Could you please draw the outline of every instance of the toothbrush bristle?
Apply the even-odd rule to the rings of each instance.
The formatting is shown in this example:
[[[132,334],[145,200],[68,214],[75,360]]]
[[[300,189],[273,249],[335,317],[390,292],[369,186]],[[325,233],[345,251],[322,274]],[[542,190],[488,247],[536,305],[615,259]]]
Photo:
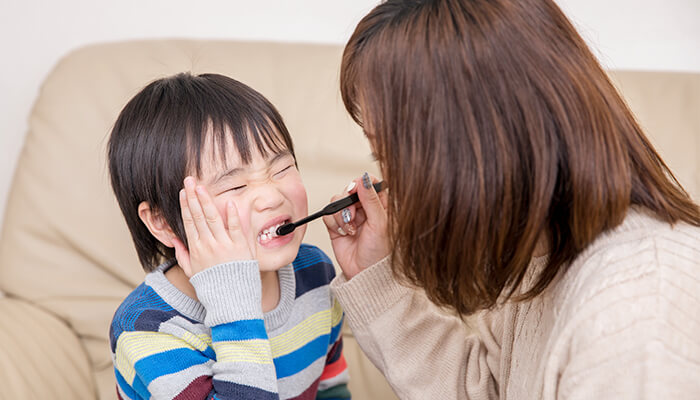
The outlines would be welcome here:
[[[282,225],[276,229],[276,234],[279,236],[283,236],[288,234],[294,231],[295,227],[296,226],[292,223],[287,223],[283,225]]]

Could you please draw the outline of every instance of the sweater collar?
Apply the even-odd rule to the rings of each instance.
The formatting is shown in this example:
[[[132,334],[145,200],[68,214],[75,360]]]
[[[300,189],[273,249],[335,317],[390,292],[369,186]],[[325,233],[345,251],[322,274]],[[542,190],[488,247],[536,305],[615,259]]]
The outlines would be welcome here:
[[[170,268],[176,264],[176,260],[172,259],[164,262],[153,271],[146,275],[145,283],[153,289],[163,300],[180,313],[193,320],[203,323],[206,315],[206,310],[200,302],[191,298],[174,286],[165,276],[165,272]],[[283,267],[277,271],[280,288],[280,299],[278,305],[271,311],[264,313],[263,317],[266,328],[269,331],[275,330],[284,324],[291,313],[294,302],[296,289],[295,276],[292,263]]]

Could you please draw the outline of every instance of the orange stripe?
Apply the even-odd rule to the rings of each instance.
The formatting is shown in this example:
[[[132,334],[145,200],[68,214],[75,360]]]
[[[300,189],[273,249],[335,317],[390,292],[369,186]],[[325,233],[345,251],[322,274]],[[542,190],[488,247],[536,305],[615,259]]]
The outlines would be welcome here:
[[[324,380],[332,378],[338,375],[347,369],[347,365],[343,354],[342,353],[338,360],[337,360],[331,364],[327,365],[326,366],[319,380]]]

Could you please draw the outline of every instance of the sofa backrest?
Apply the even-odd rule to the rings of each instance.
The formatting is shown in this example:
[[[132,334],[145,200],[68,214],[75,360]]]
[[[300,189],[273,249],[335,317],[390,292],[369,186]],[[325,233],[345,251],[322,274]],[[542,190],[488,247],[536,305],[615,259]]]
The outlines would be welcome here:
[[[231,76],[257,89],[277,106],[284,118],[295,142],[299,165],[308,190],[310,211],[319,209],[350,180],[367,170],[376,174],[378,169],[370,160],[370,150],[361,132],[344,110],[338,88],[339,65],[342,46],[216,41],[157,40],[94,45],[74,51],[61,60],[44,82],[30,117],[29,128],[9,196],[0,245],[0,289],[10,296],[26,300],[59,317],[78,334],[95,373],[102,398],[114,397],[112,369],[107,337],[110,320],[118,304],[143,278],[144,274],[139,264],[127,229],[110,188],[105,159],[105,148],[112,125],[122,107],[138,90],[154,79],[183,71],[220,73]],[[696,199],[700,193],[700,75],[618,72],[614,78],[666,160]],[[309,225],[305,241],[319,246],[332,256],[330,245],[322,221]],[[378,387],[385,384],[369,373],[361,385]],[[389,398],[364,395],[355,398]]]
[[[678,180],[696,202],[700,202],[700,73],[625,71],[614,71],[609,73],[612,80],[622,94],[652,143]]]

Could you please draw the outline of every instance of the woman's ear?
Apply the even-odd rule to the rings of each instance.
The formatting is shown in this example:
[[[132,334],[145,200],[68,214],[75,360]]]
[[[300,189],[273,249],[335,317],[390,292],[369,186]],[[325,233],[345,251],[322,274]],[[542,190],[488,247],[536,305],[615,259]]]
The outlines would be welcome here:
[[[152,208],[149,203],[144,201],[139,204],[138,209],[138,214],[143,223],[144,223],[152,235],[164,245],[171,248],[174,246],[173,241],[175,235],[163,216],[161,212]]]

